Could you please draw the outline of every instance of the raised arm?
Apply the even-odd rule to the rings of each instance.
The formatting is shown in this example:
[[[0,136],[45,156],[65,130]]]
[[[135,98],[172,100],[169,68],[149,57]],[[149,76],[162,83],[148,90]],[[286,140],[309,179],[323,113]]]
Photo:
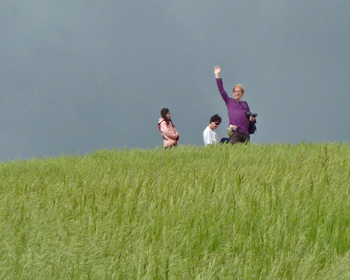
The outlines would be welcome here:
[[[221,68],[219,66],[215,66],[214,69],[214,71],[216,79],[218,89],[222,97],[226,104],[228,102],[229,98],[227,93],[224,89],[222,79],[220,78]]]

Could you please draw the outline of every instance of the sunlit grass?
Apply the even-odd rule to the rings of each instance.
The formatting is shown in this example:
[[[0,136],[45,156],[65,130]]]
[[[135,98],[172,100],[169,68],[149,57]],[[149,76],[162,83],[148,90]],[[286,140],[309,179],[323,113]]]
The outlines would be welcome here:
[[[0,279],[350,279],[350,273],[350,174],[350,150],[347,143],[238,145],[219,145],[215,147],[203,147],[181,146],[171,150],[156,149],[144,150],[102,150],[82,156],[70,156],[9,162],[0,164]]]

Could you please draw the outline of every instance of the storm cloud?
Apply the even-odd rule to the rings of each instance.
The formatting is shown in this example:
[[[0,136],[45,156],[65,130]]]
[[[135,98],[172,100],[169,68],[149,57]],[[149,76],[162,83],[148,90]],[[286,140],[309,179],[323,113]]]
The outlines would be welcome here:
[[[0,161],[74,153],[84,154],[100,148],[149,148],[163,145],[161,136],[156,127],[160,109],[166,107],[171,110],[173,122],[180,133],[180,145],[202,145],[202,133],[212,115],[218,113],[224,119],[218,130],[219,136],[224,137],[228,121],[226,107],[217,90],[213,70],[215,65],[221,65],[224,87],[230,93],[234,84],[241,83],[246,89],[244,99],[249,103],[251,110],[258,113],[258,132],[252,138],[252,143],[343,141],[349,141],[349,133],[344,127],[348,122],[350,56],[348,51],[350,42],[350,27],[348,13],[350,2],[346,1],[201,1],[135,1],[89,0],[23,1],[2,1],[0,12],[1,59],[0,92],[1,136]]]

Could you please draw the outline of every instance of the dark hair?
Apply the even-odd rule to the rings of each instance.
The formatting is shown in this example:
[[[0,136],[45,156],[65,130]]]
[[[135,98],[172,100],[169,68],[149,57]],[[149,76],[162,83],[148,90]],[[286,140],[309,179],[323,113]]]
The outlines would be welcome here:
[[[168,125],[170,120],[170,118],[169,120],[166,116],[169,111],[169,109],[167,108],[163,108],[160,112],[161,117],[165,120]]]
[[[221,123],[222,119],[221,118],[218,114],[213,115],[210,119],[210,122],[209,123],[213,122],[217,122]]]

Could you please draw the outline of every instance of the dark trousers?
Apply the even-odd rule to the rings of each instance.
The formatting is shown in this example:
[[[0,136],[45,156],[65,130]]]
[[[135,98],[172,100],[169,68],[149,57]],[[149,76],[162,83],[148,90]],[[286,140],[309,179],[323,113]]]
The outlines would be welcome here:
[[[250,137],[249,133],[248,135],[237,131],[233,131],[233,135],[230,136],[230,141],[232,144],[239,143],[243,143],[248,142],[250,141]]]

